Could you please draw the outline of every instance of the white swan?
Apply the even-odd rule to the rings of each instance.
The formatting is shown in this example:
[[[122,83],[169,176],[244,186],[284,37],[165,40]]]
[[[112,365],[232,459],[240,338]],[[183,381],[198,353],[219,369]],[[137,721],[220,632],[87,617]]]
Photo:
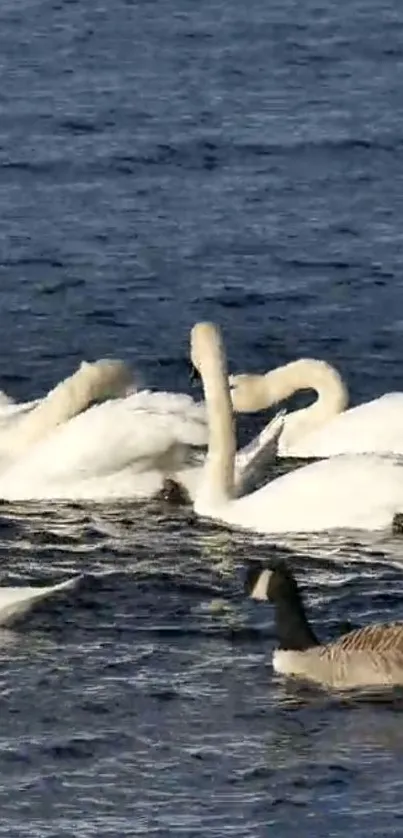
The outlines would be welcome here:
[[[234,465],[235,443],[232,409],[225,354],[219,331],[213,324],[201,323],[192,328],[191,351],[192,360],[202,377],[208,415],[209,431],[208,453],[194,504],[196,513],[228,524],[262,533],[297,532],[312,532],[342,528],[363,529],[381,529],[391,524],[395,514],[403,509],[403,467],[389,459],[372,455],[342,456],[305,466],[274,480],[251,494],[234,499]]]
[[[311,405],[287,415],[279,444],[278,455],[285,457],[328,457],[343,453],[403,454],[403,393],[391,392],[369,402],[347,410],[348,392],[338,372],[328,363],[313,359],[301,359],[261,375],[240,374],[230,377],[232,399],[237,410],[244,412],[256,412],[285,400],[299,390],[313,390],[317,392],[317,400]]]
[[[78,576],[63,582],[48,586],[27,586],[23,587],[19,586],[0,587],[0,626],[8,625],[16,619],[20,617],[32,609],[36,604],[45,599],[50,598],[63,591],[70,590],[76,587],[82,577]]]
[[[141,392],[93,406],[59,426],[45,438],[0,472],[0,497],[4,500],[59,499],[104,501],[108,499],[145,498],[158,494],[166,477],[172,478],[184,486],[192,499],[195,495],[205,456],[200,449],[207,445],[207,428],[204,404],[194,402],[192,398],[183,394]],[[240,492],[252,485],[255,477],[275,456],[277,440],[282,428],[283,417],[280,413],[251,443],[239,451],[236,461],[236,482]]]
[[[109,398],[123,393],[132,381],[132,375],[123,361],[103,359],[93,363],[83,362],[74,374],[61,382],[41,400],[16,405],[12,403],[3,405],[0,414],[0,455],[10,461],[28,450],[39,440],[44,438],[59,425],[66,422],[88,406],[95,400]]]

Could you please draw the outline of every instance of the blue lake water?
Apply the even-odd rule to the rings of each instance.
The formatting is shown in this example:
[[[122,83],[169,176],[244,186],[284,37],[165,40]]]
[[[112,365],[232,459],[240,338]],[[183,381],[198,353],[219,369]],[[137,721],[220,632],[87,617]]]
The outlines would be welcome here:
[[[197,319],[208,318],[223,326],[232,371],[263,370],[305,354],[330,360],[340,369],[350,388],[352,403],[402,387],[403,329],[403,176],[402,161],[403,9],[399,0],[339,0],[222,2],[179,0],[91,0],[3,0],[0,10],[0,387],[22,400],[42,393],[83,360],[112,355],[129,359],[147,383],[165,389],[188,390],[188,330]],[[276,544],[193,520],[187,509],[174,511],[150,503],[112,507],[40,505],[0,507],[0,554],[4,581],[42,580],[82,570],[86,575],[79,594],[38,612],[18,631],[0,635],[0,835],[115,838],[127,836],[206,838],[275,836],[313,838],[399,835],[402,824],[403,764],[402,699],[380,704],[303,691],[274,678],[269,664],[274,641],[271,609],[244,600],[241,571],[247,558],[288,555],[301,581],[318,633],[329,638],[347,618],[355,622],[403,617],[402,540],[396,537],[297,539]]]

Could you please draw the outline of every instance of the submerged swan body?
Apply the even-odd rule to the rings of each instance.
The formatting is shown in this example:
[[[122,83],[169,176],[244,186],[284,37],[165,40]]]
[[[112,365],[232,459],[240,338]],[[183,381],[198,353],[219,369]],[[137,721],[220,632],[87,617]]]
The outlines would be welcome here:
[[[76,587],[82,577],[78,576],[77,577],[50,586],[0,587],[0,626],[8,625],[32,609],[35,605],[44,600],[52,597],[64,591],[71,590]]]
[[[369,402],[347,409],[348,399],[347,389],[338,372],[329,363],[313,359],[300,359],[262,375],[241,374],[230,377],[233,402],[239,411],[255,412],[279,403],[301,390],[314,390],[317,394],[317,400],[311,405],[288,414],[285,420],[283,432],[279,442],[278,455],[285,457],[329,457],[344,453],[403,454],[403,393],[391,392]]]
[[[327,644],[321,644],[308,622],[300,593],[294,576],[284,563],[278,565],[274,570],[264,569],[259,562],[249,568],[245,586],[248,593],[253,599],[273,601],[275,608],[275,617],[279,648],[273,655],[273,667],[278,673],[315,682],[323,686],[341,689],[350,689],[360,687],[403,685],[403,623],[375,624],[351,631]]]
[[[235,526],[261,533],[298,532],[311,532],[343,528],[373,530],[391,526],[395,514],[403,509],[403,466],[390,459],[376,456],[342,456],[301,467],[268,483],[258,490],[240,497],[234,497],[234,465],[235,443],[232,408],[228,380],[225,353],[219,332],[213,324],[201,323],[193,327],[191,342],[192,361],[202,376],[208,415],[209,443],[206,462],[193,507],[198,514]]]

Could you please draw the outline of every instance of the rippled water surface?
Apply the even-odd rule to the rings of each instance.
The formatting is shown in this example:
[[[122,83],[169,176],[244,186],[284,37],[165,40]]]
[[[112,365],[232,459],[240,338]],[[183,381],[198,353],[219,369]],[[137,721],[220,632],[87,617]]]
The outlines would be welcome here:
[[[38,395],[72,370],[81,359],[113,355],[128,358],[149,385],[187,391],[188,330],[196,319],[208,317],[224,327],[232,370],[261,370],[306,354],[335,362],[348,383],[353,403],[402,385],[403,237],[402,158],[403,8],[397,0],[242,2],[151,0],[79,3],[74,0],[3,0],[0,9],[0,354],[0,386],[21,400]],[[384,702],[303,689],[273,678],[269,658],[275,642],[271,608],[245,600],[242,585],[245,560],[288,556],[300,580],[318,632],[326,639],[348,619],[355,624],[403,616],[402,541],[397,535],[267,541],[195,521],[190,510],[151,504],[0,507],[0,552],[4,582],[53,579],[77,572],[85,574],[78,592],[40,609],[18,628],[0,635],[0,835],[19,836],[254,836],[302,836],[385,836],[402,830],[403,700],[399,694]]]

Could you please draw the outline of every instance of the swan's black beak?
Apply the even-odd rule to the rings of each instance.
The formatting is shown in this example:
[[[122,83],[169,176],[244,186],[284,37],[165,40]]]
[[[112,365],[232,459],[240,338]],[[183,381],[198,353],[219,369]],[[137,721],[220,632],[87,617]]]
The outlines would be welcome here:
[[[194,384],[200,381],[200,375],[198,371],[191,361],[189,363],[189,378],[191,383]]]

